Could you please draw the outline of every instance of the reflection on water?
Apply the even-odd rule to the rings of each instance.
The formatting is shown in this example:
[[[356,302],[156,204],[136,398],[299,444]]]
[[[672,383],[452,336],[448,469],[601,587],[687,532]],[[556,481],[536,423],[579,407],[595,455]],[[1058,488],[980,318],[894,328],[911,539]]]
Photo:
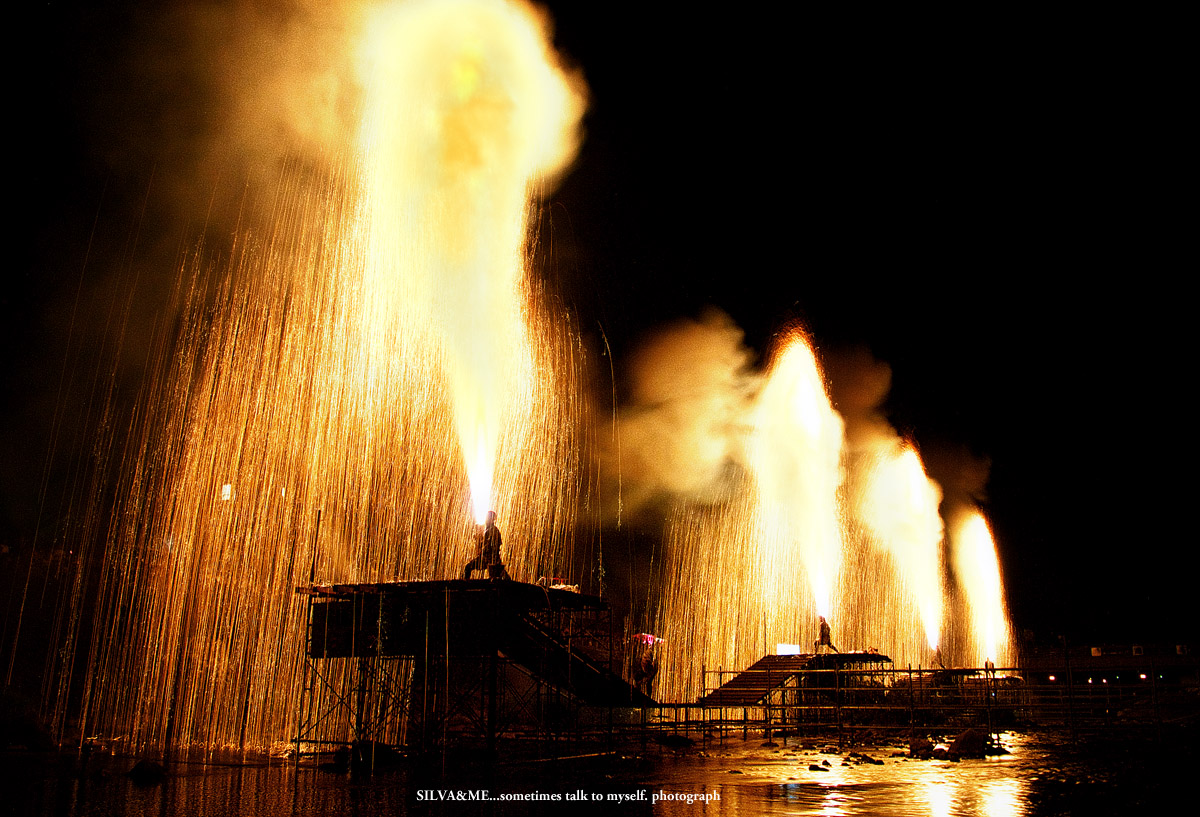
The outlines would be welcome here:
[[[925,781],[922,785],[921,789],[930,806],[929,812],[932,817],[947,817],[952,814],[954,803],[954,794],[953,787],[944,781]]]
[[[979,760],[956,762],[941,760],[923,761],[897,756],[903,753],[899,748],[872,749],[865,757],[834,751],[784,747],[764,749],[753,744],[716,749],[705,756],[677,761],[670,774],[675,785],[692,786],[719,794],[722,814],[894,815],[1013,817],[1030,814],[1030,772],[1044,762],[1044,753],[1017,735],[1006,737],[1010,754]],[[654,813],[685,815],[697,812],[670,803]]]
[[[703,815],[928,815],[932,817],[1019,817],[1048,814],[1118,814],[1147,812],[1172,801],[1194,768],[1197,752],[1189,743],[1172,746],[1118,741],[1075,743],[1066,740],[1005,735],[1009,755],[960,762],[908,760],[900,748],[875,747],[860,754],[793,745],[761,745],[757,740],[717,743],[678,754],[652,748],[616,760],[500,765],[485,771],[438,776],[400,768],[366,777],[290,766],[175,766],[165,778],[138,786],[123,774],[132,763],[119,758],[95,758],[82,770],[74,757],[51,758],[14,753],[0,756],[5,772],[0,787],[6,793],[0,812],[45,817],[194,815],[198,817],[237,815],[504,815],[595,812],[699,817]]]
[[[1022,805],[1026,798],[1026,782],[1014,779],[990,781],[984,788],[982,794],[983,808],[982,813],[989,815],[1005,815],[1026,813]]]

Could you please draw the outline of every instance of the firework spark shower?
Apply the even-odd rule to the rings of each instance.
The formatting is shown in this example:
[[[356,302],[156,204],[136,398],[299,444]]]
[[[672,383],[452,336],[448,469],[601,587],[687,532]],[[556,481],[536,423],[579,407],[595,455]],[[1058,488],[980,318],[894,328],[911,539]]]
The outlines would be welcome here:
[[[213,291],[199,254],[182,265],[183,329],[162,345],[118,491],[122,499],[107,539],[86,679],[85,729],[124,736],[130,747],[171,746],[240,751],[262,750],[295,735],[303,620],[292,589],[308,582],[357,582],[445,578],[470,557],[473,518],[494,507],[506,524],[506,560],[514,576],[569,575],[568,538],[578,492],[579,373],[568,319],[548,313],[554,298],[529,272],[531,215],[538,196],[570,162],[583,105],[582,83],[563,71],[547,43],[546,19],[526,6],[490,0],[416,2],[376,6],[361,16],[358,127],[338,131],[359,134],[330,150],[318,182],[300,172],[285,173],[273,195],[267,229],[239,237]]]
[[[91,630],[76,613],[62,619],[53,697],[62,733],[74,678],[84,679],[82,729],[121,737],[132,751],[154,746],[247,754],[291,741],[296,735],[305,622],[293,590],[304,585],[455,578],[472,552],[473,525],[493,508],[501,518],[508,571],[518,580],[604,574],[601,558],[579,558],[580,507],[604,480],[605,459],[591,460],[600,411],[590,409],[587,346],[538,265],[538,203],[569,170],[579,143],[587,90],[550,46],[549,18],[529,6],[497,0],[409,0],[349,7],[312,50],[285,48],[317,82],[283,81],[270,49],[246,60],[264,75],[259,102],[283,102],[299,124],[267,152],[284,157],[274,180],[255,175],[231,243],[219,253],[201,245],[178,264],[178,329],[156,345],[125,450],[115,451],[116,512],[88,514],[90,552],[77,562],[102,566],[94,578],[80,568],[67,610],[95,609]],[[700,666],[742,668],[781,641],[812,645],[818,615],[828,617],[843,648],[881,648],[899,661],[928,666],[950,628],[946,576],[938,486],[928,479],[915,448],[896,438],[854,448],[828,386],[817,349],[805,332],[779,332],[764,371],[755,373],[731,321],[714,344],[665,345],[643,390],[661,409],[627,437],[622,478],[638,464],[687,497],[671,502],[651,612],[631,628],[656,631],[664,659],[656,690],[664,700],[693,700]],[[226,82],[238,134],[262,148],[274,133],[235,82]],[[351,685],[352,665],[330,661],[327,696]],[[1003,656],[1003,628],[998,638],[980,651]]]

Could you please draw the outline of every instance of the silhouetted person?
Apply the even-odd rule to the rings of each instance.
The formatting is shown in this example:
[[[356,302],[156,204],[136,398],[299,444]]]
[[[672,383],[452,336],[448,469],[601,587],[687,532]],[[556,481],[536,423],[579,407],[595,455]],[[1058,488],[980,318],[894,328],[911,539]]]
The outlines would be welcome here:
[[[500,553],[502,544],[501,534],[495,523],[496,515],[495,511],[489,511],[484,524],[479,526],[476,533],[476,540],[477,552],[475,557],[463,567],[462,579],[466,580],[471,578],[471,574],[476,570],[486,571],[490,578],[499,578],[510,579],[502,562]]]
[[[648,696],[657,673],[659,668],[656,644],[661,640],[650,634],[639,634],[634,637],[634,659],[632,669],[633,678],[638,688],[643,688]]]
[[[822,647],[826,647],[833,652],[841,653],[831,642],[831,632],[829,624],[822,615],[819,619],[819,637],[815,647],[818,654],[822,653]]]

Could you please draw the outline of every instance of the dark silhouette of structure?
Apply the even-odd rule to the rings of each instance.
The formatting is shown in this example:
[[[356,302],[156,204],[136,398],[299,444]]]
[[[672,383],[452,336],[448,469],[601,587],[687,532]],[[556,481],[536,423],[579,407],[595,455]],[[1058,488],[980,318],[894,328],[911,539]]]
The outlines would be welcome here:
[[[378,745],[419,754],[447,744],[466,746],[481,744],[494,751],[498,738],[510,735],[545,735],[556,730],[577,730],[583,709],[651,706],[654,701],[626,682],[616,670],[622,658],[614,651],[611,616],[606,602],[597,597],[518,582],[438,581],[298,587],[308,602],[305,696],[301,707],[296,744]]]

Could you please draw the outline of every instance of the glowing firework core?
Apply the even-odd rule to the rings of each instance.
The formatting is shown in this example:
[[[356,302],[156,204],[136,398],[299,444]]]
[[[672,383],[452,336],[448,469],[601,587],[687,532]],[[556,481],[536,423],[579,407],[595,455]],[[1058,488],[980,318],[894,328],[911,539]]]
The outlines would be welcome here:
[[[943,603],[940,551],[943,537],[943,526],[939,511],[942,491],[926,475],[919,456],[911,446],[905,445],[880,455],[869,473],[859,513],[876,538],[896,560],[903,581],[909,585],[919,608],[929,648],[938,649]]]
[[[534,365],[525,330],[524,256],[528,213],[539,183],[560,172],[574,155],[583,98],[547,47],[546,22],[530,8],[496,0],[420,0],[385,6],[374,12],[360,62],[366,94],[366,112],[360,137],[371,221],[373,284],[382,301],[394,300],[402,311],[402,353],[419,344],[437,351],[451,392],[455,424],[469,478],[475,521],[482,522],[493,501],[493,479],[502,435],[533,391]]]
[[[976,512],[963,515],[954,529],[954,565],[961,584],[966,589],[976,653],[976,665],[982,665],[984,661],[1007,662],[1009,645],[1009,627],[995,545],[989,526],[983,516]]]
[[[752,457],[759,491],[760,509],[773,533],[768,538],[766,576],[773,587],[778,576],[805,570],[818,615],[828,618],[832,615],[833,586],[838,576],[842,551],[842,528],[838,498],[842,477],[841,459],[843,432],[843,420],[833,409],[826,394],[824,377],[811,347],[799,333],[786,342],[775,361],[759,399],[754,432]]]

